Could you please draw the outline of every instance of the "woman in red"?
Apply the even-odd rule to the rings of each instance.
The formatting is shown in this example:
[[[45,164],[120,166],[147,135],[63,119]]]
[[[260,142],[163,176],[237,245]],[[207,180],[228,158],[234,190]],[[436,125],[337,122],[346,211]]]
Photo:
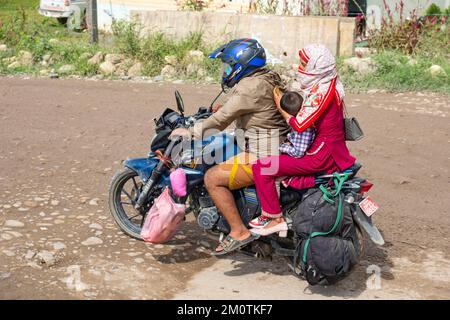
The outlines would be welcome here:
[[[315,140],[303,158],[294,158],[285,154],[259,159],[252,167],[257,193],[261,202],[262,210],[261,216],[251,221],[252,232],[265,235],[280,231],[280,236],[287,232],[287,225],[283,218],[275,185],[276,177],[288,176],[287,184],[298,189],[313,187],[315,174],[321,172],[331,173],[336,171],[341,172],[354,164],[356,159],[351,155],[346,145],[343,118],[343,105],[344,89],[337,75],[335,56],[323,45],[319,44],[312,44],[299,51],[300,59],[300,84],[304,94],[304,103],[296,117],[288,114],[279,107],[279,99],[276,98],[277,106],[280,112],[294,130],[301,132],[310,127],[314,127],[316,132]]]

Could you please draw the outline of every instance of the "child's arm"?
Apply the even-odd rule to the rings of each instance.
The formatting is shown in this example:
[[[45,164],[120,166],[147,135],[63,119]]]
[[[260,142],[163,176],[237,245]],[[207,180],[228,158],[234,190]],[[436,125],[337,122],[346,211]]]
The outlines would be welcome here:
[[[292,135],[289,140],[292,144],[289,148],[285,148],[289,152],[285,152],[288,154],[293,157],[294,157],[298,158],[303,156],[308,149],[312,143],[314,139],[315,135],[315,132],[313,128],[309,128],[307,129],[301,133],[297,133]],[[284,152],[281,150],[281,146],[279,151]]]
[[[297,157],[296,150],[292,143],[283,143],[280,147],[279,149],[281,153],[283,153],[287,154],[292,157]]]

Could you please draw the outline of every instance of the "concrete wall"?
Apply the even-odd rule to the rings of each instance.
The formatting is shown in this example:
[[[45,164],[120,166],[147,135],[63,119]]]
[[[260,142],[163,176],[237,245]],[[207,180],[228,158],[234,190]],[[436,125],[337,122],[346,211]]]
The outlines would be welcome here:
[[[177,4],[175,0],[97,0],[98,10],[98,19],[99,27],[103,29],[109,29],[113,17],[116,19],[128,19],[131,11],[140,10],[150,11],[152,10],[156,11],[161,10],[178,10]],[[248,0],[212,0],[206,11],[227,12],[238,13],[247,12],[249,7]]]
[[[183,37],[194,31],[203,31],[207,40],[215,43],[222,42],[232,38],[240,38],[249,37],[258,39],[267,50],[269,59],[273,62],[292,62],[297,60],[299,49],[311,43],[323,43],[335,54],[347,56],[353,54],[353,46],[355,26],[354,18],[282,16],[207,12],[171,11],[132,11],[133,16],[142,24],[144,34],[158,30],[177,38]]]
[[[172,10],[176,11],[178,9],[175,0],[97,0],[98,4],[98,19],[100,28],[105,29],[109,29],[112,17],[119,19],[129,19],[131,11],[136,11],[153,10],[157,11],[162,10]],[[368,29],[379,28],[382,17],[386,17],[386,13],[383,0],[364,0],[366,5],[366,10]],[[207,11],[240,13],[246,13],[249,8],[249,0],[213,0]],[[416,10],[418,15],[422,15],[431,3],[435,3],[442,8],[447,8],[450,4],[450,0],[403,0],[404,4],[404,14],[406,18],[412,10]],[[317,3],[317,0],[278,0],[277,14],[282,14],[285,6],[287,5],[290,12],[296,15],[301,15],[302,7],[308,3],[313,6]],[[386,1],[395,17],[399,15],[395,13],[395,7],[401,0]],[[333,3],[339,0],[328,0]],[[269,0],[261,0],[263,4]],[[348,2],[354,0],[347,0]]]

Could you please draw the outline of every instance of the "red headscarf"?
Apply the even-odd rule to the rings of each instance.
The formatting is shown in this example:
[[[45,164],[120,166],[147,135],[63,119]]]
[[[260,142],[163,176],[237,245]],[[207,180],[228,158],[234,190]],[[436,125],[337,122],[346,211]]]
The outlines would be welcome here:
[[[299,77],[301,88],[304,94],[305,99],[302,107],[296,117],[292,117],[289,122],[294,129],[299,132],[303,131],[312,125],[322,113],[335,95],[339,98],[339,103],[341,103],[345,95],[344,89],[342,84],[338,77],[336,67],[336,62],[335,58],[328,48],[321,44],[311,44],[299,51],[299,56],[306,62],[306,66],[304,70],[299,67]]]

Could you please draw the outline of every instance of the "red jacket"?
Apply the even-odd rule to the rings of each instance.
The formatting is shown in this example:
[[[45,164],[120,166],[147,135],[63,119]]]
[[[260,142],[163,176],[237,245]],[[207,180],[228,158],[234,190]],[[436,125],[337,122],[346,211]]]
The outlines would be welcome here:
[[[341,172],[354,164],[357,159],[351,155],[346,145],[345,139],[343,106],[338,102],[339,100],[337,94],[330,94],[321,106],[311,118],[317,119],[314,123],[316,132],[316,136],[313,143],[307,152],[310,153],[315,153],[321,148],[327,148]],[[299,124],[295,117],[292,117],[289,122],[293,129],[299,131],[306,129],[305,126],[309,126],[312,124],[304,123]]]

